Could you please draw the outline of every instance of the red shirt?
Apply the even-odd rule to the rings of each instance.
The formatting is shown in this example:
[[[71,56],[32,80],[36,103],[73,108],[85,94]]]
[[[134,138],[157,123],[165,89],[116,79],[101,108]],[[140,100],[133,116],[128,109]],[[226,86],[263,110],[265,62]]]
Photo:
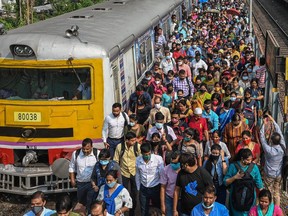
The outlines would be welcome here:
[[[195,129],[199,132],[199,138],[201,142],[203,139],[203,134],[206,129],[208,132],[207,120],[204,118],[200,118],[200,119],[196,121],[194,117],[193,117],[189,119],[188,118],[188,123],[187,123],[190,128]]]
[[[185,51],[181,49],[182,50],[176,51],[174,51],[173,53],[173,57],[176,61],[181,55],[183,58],[186,56],[186,52]]]
[[[256,142],[252,151],[253,159],[254,161],[257,157],[257,155],[260,155],[260,144],[257,143]],[[235,151],[235,154],[238,154],[239,151],[245,147],[245,144],[242,143],[238,144],[238,145]]]

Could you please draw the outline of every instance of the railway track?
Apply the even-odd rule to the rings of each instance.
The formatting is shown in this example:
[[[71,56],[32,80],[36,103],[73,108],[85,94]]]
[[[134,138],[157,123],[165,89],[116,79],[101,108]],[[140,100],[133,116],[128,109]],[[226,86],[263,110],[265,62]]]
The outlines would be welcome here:
[[[254,1],[253,2],[253,13],[254,19],[257,23],[264,37],[266,37],[266,31],[269,30],[272,32],[280,47],[280,55],[283,56],[288,56],[288,26],[287,22],[288,18],[288,13],[287,8],[283,8],[283,4],[281,6],[279,2],[274,2],[263,0],[256,0]]]

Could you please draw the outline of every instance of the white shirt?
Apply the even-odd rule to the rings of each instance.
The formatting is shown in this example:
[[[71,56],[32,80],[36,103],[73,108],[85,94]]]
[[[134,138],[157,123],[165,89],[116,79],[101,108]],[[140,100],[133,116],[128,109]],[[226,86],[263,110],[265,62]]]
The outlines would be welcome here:
[[[140,190],[140,186],[141,184],[145,187],[151,188],[156,186],[161,183],[160,182],[160,175],[164,168],[164,163],[162,157],[158,155],[152,154],[151,153],[151,158],[147,163],[144,161],[142,156],[138,156],[136,160],[136,174],[135,178],[136,182],[137,190]]]
[[[199,75],[199,70],[200,68],[204,68],[206,71],[208,68],[208,66],[201,58],[198,63],[196,60],[197,59],[194,59],[191,64],[193,69],[193,76],[195,77]]]
[[[133,205],[132,199],[127,189],[124,187],[120,192],[117,197],[116,196],[114,200],[115,206],[115,212],[124,206],[128,208],[128,209],[132,209]],[[99,191],[99,193],[97,197],[97,200],[102,201],[100,200],[104,200],[104,191],[105,185],[102,185]],[[117,184],[117,186],[115,190],[119,187],[119,184]],[[109,214],[107,211],[108,215],[110,215],[112,214]],[[123,215],[124,216],[124,214],[121,214],[121,216]]]
[[[77,181],[80,182],[90,182],[91,178],[92,172],[97,161],[93,151],[87,156],[86,157],[81,149],[80,152],[78,156],[76,161],[75,162],[76,156],[76,151],[73,152],[71,160],[69,166],[69,173],[73,173],[71,172],[77,173],[76,178]]]
[[[157,126],[154,126],[148,130],[146,138],[147,141],[151,141],[152,135],[152,134],[157,133],[160,135],[160,138],[163,136],[161,135],[165,133],[164,124],[163,127],[161,130],[159,130],[155,127]],[[169,126],[167,126],[168,133],[172,138],[173,141],[177,139],[177,136],[175,134],[173,129]],[[167,140],[167,135],[166,138]]]
[[[53,214],[57,212],[55,210],[51,210],[44,207],[42,212],[40,216],[51,216],[49,215]],[[24,216],[35,216],[35,215],[32,210],[28,212],[23,215]]]
[[[105,117],[105,119],[103,125],[102,132],[102,136],[103,142],[106,142],[108,137],[110,138],[117,139],[121,139],[124,135],[124,130],[125,120],[121,112],[116,118],[112,113]],[[129,118],[127,114],[125,113],[123,114],[126,116],[127,124],[129,123]]]
[[[164,74],[167,75],[168,71],[170,70],[174,71],[174,69],[176,65],[175,61],[172,57],[170,60],[171,61],[169,61],[165,59],[162,60],[159,67],[160,68],[162,69]]]

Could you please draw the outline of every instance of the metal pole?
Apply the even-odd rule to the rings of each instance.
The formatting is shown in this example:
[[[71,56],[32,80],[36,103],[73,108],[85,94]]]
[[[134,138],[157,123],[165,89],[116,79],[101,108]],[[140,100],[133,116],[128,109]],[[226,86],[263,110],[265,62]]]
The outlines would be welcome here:
[[[250,35],[252,35],[252,0],[249,0],[249,19],[250,17],[249,22],[249,27]]]

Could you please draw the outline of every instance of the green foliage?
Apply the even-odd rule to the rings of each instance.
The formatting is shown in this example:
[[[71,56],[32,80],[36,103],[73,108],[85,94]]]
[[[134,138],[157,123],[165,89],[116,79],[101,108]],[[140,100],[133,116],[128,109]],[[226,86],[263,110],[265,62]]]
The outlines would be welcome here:
[[[53,14],[45,13],[38,14],[34,12],[33,15],[33,22],[36,22],[47,19],[51,17],[56,16],[76,10],[82,8],[90,6],[94,4],[102,2],[104,0],[51,0],[49,1],[52,5],[53,10]],[[16,0],[16,4],[9,5],[5,5],[5,9],[8,13],[8,17],[1,17],[0,19],[0,23],[4,23],[6,30],[8,30],[22,26],[25,24],[26,12],[26,7],[25,2],[20,0]],[[44,4],[45,0],[35,0],[35,5],[39,6]],[[18,3],[22,1],[22,5]],[[22,11],[21,15],[20,11]],[[14,11],[14,15],[12,15],[13,13]]]

